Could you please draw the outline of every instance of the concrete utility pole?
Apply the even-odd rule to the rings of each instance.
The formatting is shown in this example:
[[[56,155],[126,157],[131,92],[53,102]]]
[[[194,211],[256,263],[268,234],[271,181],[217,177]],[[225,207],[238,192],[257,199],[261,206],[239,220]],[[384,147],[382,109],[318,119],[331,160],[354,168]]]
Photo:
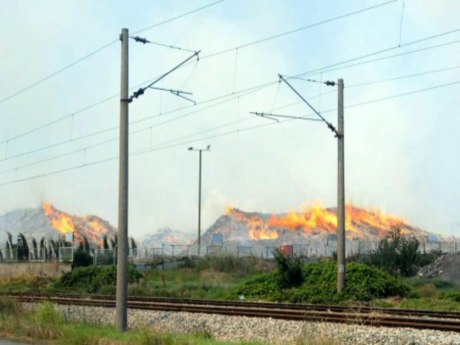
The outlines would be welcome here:
[[[199,150],[199,175],[198,196],[198,256],[200,256],[201,248],[201,200],[202,180],[202,150]]]
[[[202,152],[205,151],[210,151],[210,145],[208,145],[206,149],[198,149],[191,147],[187,150],[192,151],[198,151],[199,153],[199,172],[198,193],[198,237],[197,241],[198,245],[198,256],[200,256],[201,252],[201,200],[202,178]]]
[[[124,28],[120,36],[121,44],[121,79],[120,102],[120,139],[119,162],[119,194],[118,217],[117,266],[116,308],[115,328],[119,333],[127,330],[127,291],[128,279],[127,275],[128,247],[128,153],[129,146],[128,137],[129,111],[128,107],[129,103],[129,48],[129,38],[128,29]]]
[[[338,79],[338,148],[338,183],[337,206],[337,217],[338,221],[337,232],[337,259],[338,263],[337,282],[337,292],[340,293],[344,290],[345,286],[345,193],[344,176],[345,170],[344,147],[344,107],[343,96],[344,86],[343,79]]]
[[[314,118],[302,116],[294,116],[269,113],[252,112],[252,114],[273,120],[278,121],[277,118],[299,119],[313,121],[323,121],[334,134],[338,141],[338,179],[337,202],[337,261],[338,265],[337,280],[337,292],[340,293],[345,289],[345,251],[345,194],[344,173],[345,169],[344,146],[344,107],[343,96],[344,86],[343,79],[338,79],[337,83],[333,81],[325,81],[325,82],[309,79],[302,79],[308,81],[322,83],[329,86],[338,86],[338,127],[337,129],[318,112],[283,76],[279,74],[280,79],[290,87],[308,106],[320,118]]]

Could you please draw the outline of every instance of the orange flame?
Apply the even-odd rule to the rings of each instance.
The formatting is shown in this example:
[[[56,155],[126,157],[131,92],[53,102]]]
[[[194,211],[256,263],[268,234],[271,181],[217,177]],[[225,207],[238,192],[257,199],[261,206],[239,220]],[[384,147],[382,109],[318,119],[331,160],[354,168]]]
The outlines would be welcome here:
[[[296,211],[292,211],[285,215],[277,215],[273,214],[268,218],[264,218],[255,214],[249,214],[234,208],[226,208],[226,215],[232,217],[238,222],[242,222],[246,223],[249,230],[250,238],[254,240],[269,239],[277,239],[280,235],[280,229],[294,230],[297,231],[303,230],[306,234],[314,234],[323,231],[331,233],[336,233],[337,229],[337,216],[335,212],[324,208],[319,205],[313,205],[310,209],[304,208],[302,212]],[[410,233],[407,222],[401,218],[393,216],[386,215],[379,211],[357,208],[351,205],[346,205],[346,230],[348,238],[365,238],[370,235],[380,238],[384,237],[393,225],[402,225],[404,235]]]
[[[113,235],[109,225],[103,223],[99,217],[93,216],[88,216],[80,217],[67,214],[58,210],[50,203],[43,203],[42,207],[44,213],[48,218],[53,228],[62,234],[73,233],[77,243],[83,240],[83,235],[90,242],[98,245],[102,244],[104,235]]]
[[[261,218],[257,215],[253,215],[249,217],[243,212],[237,209],[233,208],[227,207],[225,212],[227,216],[231,216],[238,222],[246,223],[249,229],[249,234],[251,239],[262,240],[274,240],[278,238],[279,234],[276,230],[268,229],[269,226],[264,219]]]
[[[52,227],[58,231],[63,234],[70,233],[74,233],[75,229],[74,223],[72,217],[66,214],[56,210],[50,203],[44,203],[42,205],[44,213],[50,220]]]

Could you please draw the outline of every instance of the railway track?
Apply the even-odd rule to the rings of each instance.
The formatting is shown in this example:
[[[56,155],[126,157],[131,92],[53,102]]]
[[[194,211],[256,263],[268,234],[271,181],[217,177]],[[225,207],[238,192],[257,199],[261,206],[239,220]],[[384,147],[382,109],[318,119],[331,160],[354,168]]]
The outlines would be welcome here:
[[[429,329],[460,332],[460,312],[444,312],[425,310],[413,310],[386,308],[355,307],[316,305],[287,304],[238,301],[224,301],[162,298],[156,297],[137,297],[131,296],[128,301],[128,307],[135,309],[164,311],[219,314],[226,315],[253,317],[266,317],[289,320],[333,322],[365,325],[395,327],[408,327],[420,329]],[[14,298],[20,301],[33,303],[47,301],[58,304],[115,307],[115,296],[52,294],[35,294],[11,293],[2,295],[6,297]]]

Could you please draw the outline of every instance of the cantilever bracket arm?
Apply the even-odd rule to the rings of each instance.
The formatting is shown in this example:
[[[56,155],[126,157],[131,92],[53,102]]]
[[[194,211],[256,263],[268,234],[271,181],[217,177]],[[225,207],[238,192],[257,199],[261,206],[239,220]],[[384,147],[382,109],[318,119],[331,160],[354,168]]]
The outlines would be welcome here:
[[[315,114],[319,116],[319,117],[335,135],[335,137],[340,138],[342,137],[334,126],[333,124],[328,121],[310,104],[294,87],[280,74],[278,74],[280,80],[284,82],[291,90],[293,90],[302,101],[307,104],[307,105]]]

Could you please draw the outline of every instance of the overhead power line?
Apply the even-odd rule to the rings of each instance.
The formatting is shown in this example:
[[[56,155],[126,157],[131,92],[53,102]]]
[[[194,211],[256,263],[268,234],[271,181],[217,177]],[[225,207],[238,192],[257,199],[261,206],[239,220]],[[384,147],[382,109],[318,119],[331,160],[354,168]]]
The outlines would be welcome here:
[[[410,54],[428,50],[445,46],[458,43],[460,42],[458,40],[439,44],[426,47],[410,51],[388,56],[373,60],[368,60],[351,65],[346,65],[348,63],[360,60],[377,55],[393,50],[412,45],[436,38],[437,38],[452,34],[460,31],[460,27],[452,30],[446,31],[438,34],[425,37],[421,39],[416,40],[404,43],[399,46],[395,46],[388,48],[376,51],[362,55],[338,62],[301,73],[295,74],[296,77],[308,75],[313,74],[320,72],[327,72],[340,69],[340,68],[332,68],[342,65],[344,65],[342,68],[347,68],[356,66],[367,63],[379,61],[391,58]]]
[[[179,115],[171,119],[163,121],[160,123],[149,127],[154,128],[164,124],[172,122],[202,111],[218,106],[225,103],[233,101],[236,97],[240,97],[251,94],[254,92],[262,90],[271,85],[279,83],[277,82],[271,82],[258,87],[249,88],[230,93],[205,100],[197,104],[198,107],[203,105],[209,103],[219,100],[221,101],[184,114]],[[100,130],[70,139],[66,139],[59,142],[37,148],[0,159],[0,162],[17,158],[32,154],[49,149],[64,145],[98,135],[117,130],[119,126],[115,126]],[[460,65],[438,69],[398,76],[391,78],[377,80],[373,80],[361,83],[353,84],[347,86],[348,89],[369,85],[377,84],[391,81],[411,78],[435,73],[439,73],[460,68]],[[140,119],[131,121],[130,125],[136,124],[162,116],[170,114],[190,108],[190,106],[184,106],[164,113],[148,116]],[[276,109],[281,109],[301,103],[302,102],[294,102],[286,106]],[[322,93],[321,96],[336,92],[333,90],[331,91]],[[305,80],[301,77],[289,77],[293,79]],[[310,100],[320,96],[309,96]],[[111,97],[112,99],[119,95],[115,95]],[[8,141],[0,142],[0,144],[5,143]]]
[[[118,41],[118,39],[115,39],[92,51],[86,55],[76,60],[52,73],[24,87],[1,99],[0,100],[0,104],[5,102],[19,95],[32,88],[41,84],[46,81],[67,70],[81,62],[93,56],[107,48]],[[155,24],[149,26],[139,30],[132,33],[136,34],[169,23],[176,20],[187,16],[203,10],[223,2],[226,0],[220,0],[184,13]]]
[[[294,29],[279,33],[256,40],[230,48],[228,48],[206,55],[201,58],[204,59],[227,53],[233,51],[237,49],[241,49],[258,44],[275,39],[292,34],[319,26],[325,24],[342,19],[365,12],[384,6],[385,6],[398,1],[399,0],[391,0],[372,6],[368,7],[341,15],[327,19],[311,24],[299,27]]]
[[[259,128],[275,124],[278,124],[276,122],[264,123],[266,124],[252,126],[229,131],[222,133],[196,139],[191,141],[189,140],[165,146],[165,143],[147,147],[131,153],[130,156],[136,156],[182,145],[187,145],[195,142],[212,139]],[[454,82],[437,85],[388,96],[375,99],[346,106],[346,109],[357,107],[370,104],[410,95],[460,84],[460,80]],[[96,165],[111,161],[117,160],[118,156],[111,157],[67,168],[56,170],[51,172],[27,177],[6,182],[0,184],[2,186],[53,175],[90,166]],[[29,165],[35,165],[50,160],[59,158],[102,144],[102,143],[85,148],[51,158],[32,163]],[[184,137],[167,141],[167,144],[197,135],[216,129],[212,128],[198,133],[194,135],[188,135]],[[336,109],[330,109],[322,112],[324,113],[322,114],[336,111]],[[10,169],[7,171],[13,171],[24,167],[19,167],[15,169]],[[314,113],[309,114],[304,118],[308,120],[308,116],[314,115]],[[284,122],[293,120],[289,118],[280,122]],[[107,140],[107,142],[116,140],[117,138]],[[145,131],[145,129],[135,131],[137,132]],[[222,128],[222,125],[215,128]]]
[[[212,7],[225,1],[226,0],[220,0],[208,4],[190,11],[184,13],[166,20],[149,26],[143,28],[133,32],[133,34],[137,34],[154,28],[182,18],[187,16],[198,12],[208,8]]]
[[[80,58],[76,60],[62,68],[22,88],[5,97],[0,100],[0,104],[5,102],[22,93],[46,81],[67,70],[79,63],[93,56],[117,42],[117,40],[114,40]]]
[[[376,51],[338,62],[327,65],[294,75],[285,78],[296,78],[321,72],[327,72],[341,69],[345,69],[383,60],[416,53],[449,45],[459,43],[459,41],[452,41],[446,43],[434,45],[410,51],[383,57],[378,59],[362,61],[355,64],[346,65],[347,63],[355,61],[380,54],[394,49],[398,49],[399,47],[393,47]],[[52,125],[58,122],[76,115],[117,97],[120,94],[114,94],[79,110],[54,120],[22,133],[1,141],[0,144],[5,144]],[[452,34],[460,31],[460,27],[455,29],[450,30],[405,43],[401,47],[403,47]],[[199,105],[225,97],[236,95],[240,92],[236,91],[234,92],[196,103]],[[241,92],[246,92],[252,89],[257,90],[258,88],[277,83],[277,81],[269,82],[268,83],[260,84],[244,89]],[[183,110],[192,106],[183,106],[161,114],[163,115]],[[152,80],[153,79],[137,84],[133,89]],[[139,121],[144,121],[153,117],[151,116]],[[336,67],[341,66],[340,69]]]

